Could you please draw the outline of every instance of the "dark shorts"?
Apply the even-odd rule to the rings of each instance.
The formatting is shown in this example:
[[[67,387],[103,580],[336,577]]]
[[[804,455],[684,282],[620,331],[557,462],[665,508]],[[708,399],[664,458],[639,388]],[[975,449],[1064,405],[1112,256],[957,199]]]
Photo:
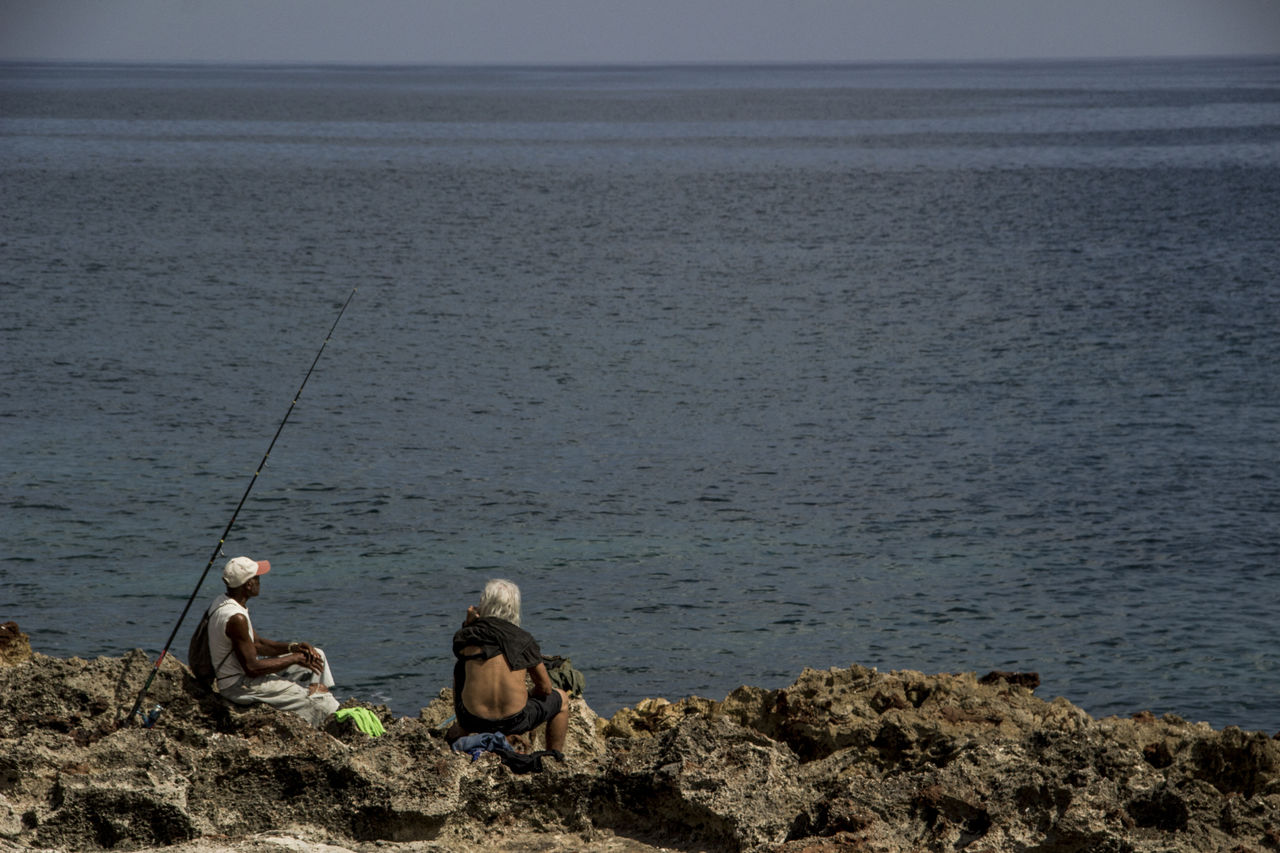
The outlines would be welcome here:
[[[474,715],[463,706],[460,697],[455,700],[455,711],[458,724],[467,732],[473,734],[492,732],[500,732],[504,734],[518,734],[527,732],[548,721],[561,710],[562,700],[560,693],[555,689],[548,696],[539,698],[530,697],[525,707],[515,714],[498,720],[488,720]]]

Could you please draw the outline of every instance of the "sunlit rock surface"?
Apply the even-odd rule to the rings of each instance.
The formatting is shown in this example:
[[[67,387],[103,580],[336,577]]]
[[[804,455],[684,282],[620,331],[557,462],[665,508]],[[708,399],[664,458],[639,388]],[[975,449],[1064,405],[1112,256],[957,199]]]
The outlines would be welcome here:
[[[232,706],[198,689],[184,664],[170,655],[157,672],[145,705],[165,708],[153,729],[122,720],[153,665],[141,650],[120,658],[58,659],[31,652],[26,636],[9,622],[0,635],[0,849],[224,851],[561,851],[810,851],[1036,851],[1040,853],[1280,851],[1280,742],[1267,733],[1213,728],[1172,716],[1094,719],[1064,699],[1041,700],[1035,675],[884,673],[858,667],[801,673],[794,685],[777,691],[743,686],[723,699],[648,699],[604,721],[575,699],[565,763],[548,760],[542,773],[515,774],[490,753],[474,761],[449,749],[441,732],[453,709],[446,689],[415,717],[395,719],[384,706],[371,706],[387,729],[379,739],[337,725],[318,731],[286,712]]]

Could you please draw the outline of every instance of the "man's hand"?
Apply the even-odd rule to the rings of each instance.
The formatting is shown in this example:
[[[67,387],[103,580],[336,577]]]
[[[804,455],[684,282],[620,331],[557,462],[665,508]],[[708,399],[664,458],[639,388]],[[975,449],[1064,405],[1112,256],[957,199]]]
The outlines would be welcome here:
[[[464,626],[468,625],[481,617],[475,604],[468,607],[466,617],[464,620]]]
[[[301,665],[309,669],[318,674],[322,674],[324,669],[324,663],[323,659],[313,646],[306,642],[298,643],[298,654],[302,655]]]

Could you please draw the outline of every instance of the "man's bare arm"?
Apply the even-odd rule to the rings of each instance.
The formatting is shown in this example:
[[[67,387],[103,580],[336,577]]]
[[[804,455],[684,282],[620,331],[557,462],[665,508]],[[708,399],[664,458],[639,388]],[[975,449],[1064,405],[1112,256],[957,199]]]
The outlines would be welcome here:
[[[530,692],[533,696],[540,697],[548,696],[555,689],[552,683],[544,663],[540,663],[534,667],[532,667],[528,670],[532,683],[532,688]]]
[[[261,658],[258,644],[250,638],[247,619],[241,614],[235,614],[227,623],[226,634],[232,643],[233,651],[248,677],[252,678],[279,672],[294,664],[305,666],[317,672],[321,671],[322,667],[315,658],[302,651],[276,656]],[[278,648],[281,644],[266,640],[269,648]]]

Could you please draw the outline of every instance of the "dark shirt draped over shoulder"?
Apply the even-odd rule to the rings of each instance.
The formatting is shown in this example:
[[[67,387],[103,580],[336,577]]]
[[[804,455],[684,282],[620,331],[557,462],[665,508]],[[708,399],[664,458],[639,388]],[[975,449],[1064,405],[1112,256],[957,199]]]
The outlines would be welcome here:
[[[503,655],[512,670],[520,670],[532,668],[543,662],[543,656],[535,639],[528,632],[508,621],[491,617],[481,617],[457,631],[454,636],[452,645],[455,658],[463,659],[462,649],[471,646],[479,647],[482,651],[479,657],[486,660],[499,654]]]

